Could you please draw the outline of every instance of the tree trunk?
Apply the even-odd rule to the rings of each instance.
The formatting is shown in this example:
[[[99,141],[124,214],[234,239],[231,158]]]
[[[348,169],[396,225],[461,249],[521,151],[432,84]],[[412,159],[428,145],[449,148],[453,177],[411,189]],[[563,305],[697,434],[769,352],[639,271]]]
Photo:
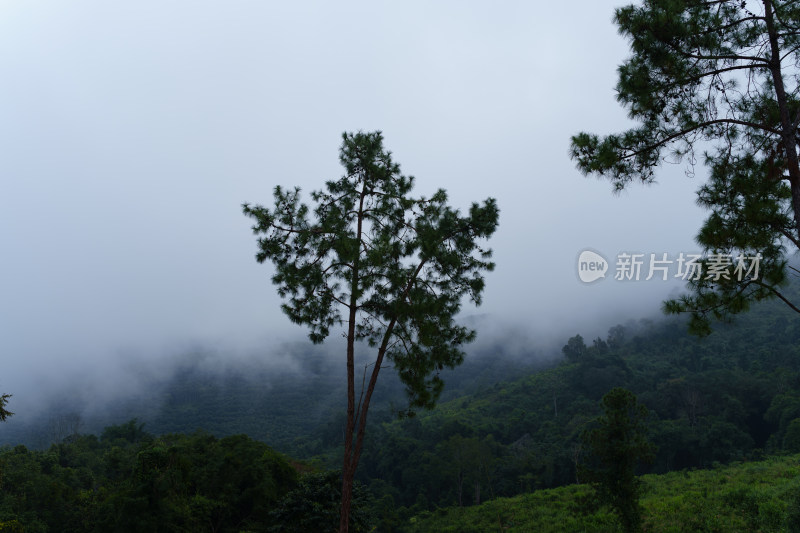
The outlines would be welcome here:
[[[553,393],[554,411],[554,418],[557,418],[558,414],[557,402],[557,398],[555,392]]]
[[[800,239],[800,159],[797,152],[794,129],[788,108],[788,102],[781,70],[781,51],[778,44],[778,34],[774,24],[774,17],[772,0],[764,0],[765,14],[765,19],[768,32],[770,47],[770,71],[772,75],[781,122],[781,138],[786,158],[786,168],[790,185],[795,224],[798,239]]]
[[[349,529],[349,516],[351,504],[352,489],[355,471],[355,465],[352,460],[353,440],[355,420],[354,377],[354,333],[355,321],[353,319],[350,329],[353,333],[352,337],[348,332],[347,362],[348,376],[348,398],[347,417],[342,474],[341,505],[339,532],[347,533]]]
[[[359,400],[358,410],[356,412],[355,397],[354,359],[355,331],[358,310],[359,276],[359,256],[354,261],[348,322],[347,347],[348,397],[347,423],[342,474],[342,494],[339,533],[349,532],[349,518],[351,506],[353,482],[363,445],[368,410],[380,370],[389,345],[397,320],[394,316],[388,324],[380,345],[365,394],[362,387],[363,401]],[[364,213],[364,198],[366,194],[366,187],[361,192],[358,210],[357,237],[360,243],[362,233]],[[405,288],[403,297],[404,299],[427,261],[421,261]],[[358,423],[355,438],[353,434],[356,429],[356,418]]]
[[[349,528],[349,519],[353,482],[363,445],[367,416],[372,394],[373,394],[377,379],[395,323],[394,318],[389,324],[377,356],[366,392],[363,399],[358,408],[358,429],[354,440],[353,436],[356,416],[354,394],[348,398],[348,406],[352,402],[354,408],[351,415],[350,407],[348,407],[348,431],[345,440],[345,450],[342,474],[342,501],[340,519],[340,533],[347,533]],[[348,369],[354,369],[350,364],[350,360],[348,358]]]
[[[345,455],[345,466],[342,475],[342,493],[339,531],[346,533],[349,529],[349,516],[351,505],[353,480],[355,471],[355,469],[350,466],[349,456]]]
[[[357,314],[359,279],[359,252],[353,261],[348,320],[347,345],[347,422],[346,426],[342,475],[340,523],[339,532],[347,533],[349,529],[349,516],[350,512],[353,482],[356,463],[352,460],[353,448],[353,437],[355,426],[355,391],[354,358],[355,333]],[[364,199],[367,191],[364,185],[361,192],[359,202],[356,238],[360,244],[362,233]]]

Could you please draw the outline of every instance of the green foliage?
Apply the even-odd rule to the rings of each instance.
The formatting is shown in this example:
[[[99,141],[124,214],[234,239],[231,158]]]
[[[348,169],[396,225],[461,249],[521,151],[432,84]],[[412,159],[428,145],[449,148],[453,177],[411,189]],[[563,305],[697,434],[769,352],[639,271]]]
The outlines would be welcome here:
[[[196,531],[209,527],[215,531],[233,531],[266,523],[268,510],[288,488],[295,484],[296,474],[286,461],[262,444],[243,436],[232,436],[219,440],[209,435],[198,433],[190,436],[180,435],[165,436],[139,448],[134,459],[131,478],[118,494],[117,505],[128,511],[105,525],[116,529],[150,531],[167,524]]]
[[[143,430],[145,423],[139,423],[138,419],[134,418],[125,423],[117,425],[112,425],[105,428],[102,432],[100,437],[102,441],[111,445],[115,444],[120,445],[133,444],[138,442],[152,440],[152,436]]]
[[[642,477],[642,525],[644,530],[654,533],[705,532],[721,533],[747,531],[775,532],[784,531],[797,531],[800,464],[800,456],[774,458],[761,462],[739,464],[723,468],[677,472],[661,475],[646,475]],[[431,532],[477,532],[490,531],[525,532],[534,531],[548,533],[581,531],[602,533],[622,530],[616,518],[604,508],[586,510],[593,493],[588,485],[572,485],[553,489],[546,489],[510,498],[501,498],[473,507],[454,507],[423,512],[409,519],[407,531],[416,533]]]
[[[6,521],[0,522],[0,533],[25,533],[20,523],[16,520]]]
[[[599,532],[607,533],[618,531],[618,523],[614,515],[604,510],[599,510],[588,514],[584,512],[585,502],[591,499],[592,493],[590,487],[583,485],[570,486],[533,492],[512,498],[500,498],[484,503],[479,506],[444,508],[423,512],[408,519],[405,531],[412,533],[434,532],[441,533],[528,532],[546,533],[565,532]]]
[[[297,483],[297,472],[284,458],[265,445],[242,435],[219,439],[200,432],[190,435],[173,434],[155,438],[144,433],[141,424],[133,421],[105,429],[102,440],[92,435],[76,436],[45,451],[33,451],[21,446],[0,451],[0,463],[3,475],[0,483],[0,531],[127,532],[194,531],[239,532],[245,530],[263,530],[273,523],[268,513]]]
[[[11,396],[10,394],[5,394],[0,395],[0,421],[4,421],[10,416],[14,414],[6,409],[6,407],[8,400]]]
[[[614,388],[603,397],[601,402],[605,413],[594,422],[594,427],[585,431],[582,435],[582,441],[586,448],[586,456],[580,467],[579,475],[581,479],[591,483],[597,492],[600,503],[609,505],[619,517],[626,532],[641,531],[641,514],[639,502],[640,483],[636,475],[638,466],[642,463],[651,463],[654,457],[653,445],[646,438],[646,421],[649,413],[646,407],[638,403],[635,395],[624,388]]]
[[[579,362],[586,353],[587,347],[581,335],[576,335],[568,340],[566,345],[562,348],[562,352],[567,360],[570,362]]]
[[[800,532],[800,488],[795,487],[793,491],[787,492],[788,498],[788,503],[785,523],[787,532],[792,533],[796,533]]]
[[[306,473],[301,477],[297,487],[284,496],[270,512],[270,522],[274,525],[268,530],[276,533],[286,533],[327,532],[336,531],[339,524],[339,505],[341,497],[340,472],[331,471],[322,473]],[[360,483],[355,483],[353,491],[352,507],[350,515],[350,530],[356,532],[370,531],[372,519],[367,510],[370,503],[368,493]]]
[[[300,190],[274,189],[274,209],[243,204],[244,213],[256,221],[253,231],[259,238],[258,262],[273,261],[276,271],[272,279],[285,301],[281,307],[293,322],[309,326],[311,340],[317,344],[327,337],[332,326],[347,324],[349,351],[353,341],[364,340],[390,360],[407,388],[412,407],[431,407],[441,392],[443,384],[437,371],[462,363],[461,345],[474,339],[475,332],[453,322],[465,295],[479,305],[484,284],[482,272],[493,269],[490,250],[478,247],[477,241],[490,237],[497,227],[498,209],[494,199],[487,199],[483,205],[473,204],[466,217],[447,205],[447,194],[441,189],[429,198],[410,196],[415,178],[400,175],[400,169],[383,146],[382,133],[344,133],[339,157],[346,174],[338,180],[327,181],[325,190],[311,193],[314,209],[300,202]],[[352,353],[348,351],[348,360],[352,365]]]
[[[783,448],[787,451],[796,453],[800,451],[800,418],[794,418],[789,424],[786,430],[783,442]]]
[[[630,323],[612,328],[605,340],[581,343],[580,357],[551,368],[490,386],[444,403],[412,420],[389,421],[373,429],[365,452],[360,477],[380,500],[385,494],[395,500],[400,517],[406,516],[422,495],[427,511],[439,506],[475,504],[476,480],[480,485],[480,500],[563,485],[576,481],[576,464],[586,452],[579,436],[601,411],[598,401],[614,386],[630,389],[651,412],[646,435],[658,448],[650,472],[664,472],[688,468],[709,468],[715,464],[759,458],[765,453],[782,453],[792,440],[785,438],[791,421],[800,416],[800,328],[794,327],[794,314],[779,302],[762,302],[736,325],[720,325],[712,335],[701,339],[688,334],[684,323],[674,318],[655,323]],[[483,468],[454,454],[450,446],[453,442],[487,442],[491,457]],[[576,346],[573,336],[566,346]],[[459,464],[464,480],[459,480]]]
[[[615,20],[621,34],[630,39],[631,55],[619,69],[617,97],[638,125],[628,131],[603,137],[582,132],[572,138],[571,155],[582,172],[608,178],[618,192],[633,181],[653,182],[656,167],[665,159],[679,160],[686,156],[693,167],[699,155],[710,169],[709,181],[698,192],[698,202],[711,212],[696,238],[708,255],[699,261],[703,274],[689,282],[690,295],[665,303],[667,313],[689,312],[692,317],[689,326],[694,333],[709,334],[711,319],[725,319],[747,310],[752,302],[778,296],[800,313],[780,290],[786,279],[786,246],[800,246],[800,165],[798,161],[800,101],[797,78],[800,59],[799,6],[792,0],[770,0],[754,3],[726,0],[712,2],[688,0],[648,0],[639,5],[631,5],[616,9]],[[760,259],[759,272],[736,272],[737,257]],[[723,265],[714,257],[730,256],[733,264]],[[754,260],[746,260],[748,269]]]

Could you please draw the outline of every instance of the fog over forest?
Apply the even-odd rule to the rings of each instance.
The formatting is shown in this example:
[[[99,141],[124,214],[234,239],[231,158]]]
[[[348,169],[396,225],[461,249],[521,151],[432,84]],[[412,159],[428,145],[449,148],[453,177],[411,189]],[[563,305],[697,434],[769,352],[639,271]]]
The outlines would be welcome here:
[[[186,0],[125,2],[25,0],[0,3],[0,531],[86,533],[113,531],[271,532],[610,531],[800,531],[800,2],[793,0],[602,0],[566,6],[521,1],[289,2]]]
[[[403,172],[415,176],[420,194],[446,188],[454,205],[466,210],[472,202],[495,196],[500,208],[500,226],[490,243],[497,267],[488,277],[482,307],[465,306],[462,315],[478,327],[479,340],[467,353],[478,354],[497,344],[512,356],[554,358],[567,338],[579,332],[590,339],[617,323],[658,315],[661,300],[681,288],[680,281],[615,281],[612,269],[604,280],[585,285],[577,277],[577,255],[592,248],[613,263],[618,252],[663,253],[697,252],[694,235],[704,214],[694,203],[704,168],[689,179],[686,164],[666,165],[655,187],[635,187],[616,197],[607,183],[583,178],[566,155],[570,136],[580,130],[609,132],[629,123],[614,99],[615,70],[628,49],[610,21],[615,2],[585,2],[579,10],[547,10],[537,3],[510,2],[500,10],[489,4],[459,2],[383,4],[161,2],[114,5],[88,0],[74,3],[14,2],[0,6],[0,139],[4,147],[0,193],[0,353],[4,354],[0,390],[11,393],[18,419],[35,414],[54,397],[70,397],[80,408],[97,409],[115,397],[137,397],[145,386],[171,375],[191,352],[210,354],[202,364],[221,369],[252,365],[303,372],[291,355],[298,345],[312,350],[305,331],[281,315],[270,266],[255,263],[256,243],[240,207],[243,202],[269,204],[274,186],[301,186],[306,194],[342,174],[336,157],[342,131],[381,130]],[[342,341],[335,330],[324,349],[340,358]]]

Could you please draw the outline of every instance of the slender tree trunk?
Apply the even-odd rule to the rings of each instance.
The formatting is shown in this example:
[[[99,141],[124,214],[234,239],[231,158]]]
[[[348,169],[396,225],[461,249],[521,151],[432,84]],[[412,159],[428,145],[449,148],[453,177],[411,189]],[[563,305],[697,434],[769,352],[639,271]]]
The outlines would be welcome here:
[[[792,119],[789,114],[788,102],[781,70],[781,53],[778,43],[778,33],[774,25],[773,0],[764,0],[765,16],[770,45],[770,71],[772,75],[781,122],[781,138],[786,158],[786,163],[791,191],[793,212],[798,239],[800,239],[800,160],[798,156]]]
[[[350,417],[350,411],[348,411],[348,427],[349,431],[346,437],[344,465],[343,469],[342,500],[342,506],[340,522],[340,533],[347,533],[349,526],[349,516],[353,483],[355,474],[362,450],[368,411],[371,399],[394,326],[396,322],[393,318],[388,326],[377,356],[366,392],[357,412],[353,410],[352,425]],[[353,434],[356,416],[358,420],[357,431],[354,441]],[[352,399],[355,408],[354,395],[348,397],[348,406]],[[348,522],[343,522],[346,516]],[[348,368],[350,368],[348,358]]]
[[[353,482],[356,464],[352,459],[353,449],[353,436],[355,428],[355,392],[354,359],[355,333],[357,314],[360,256],[359,250],[363,226],[363,207],[366,190],[365,185],[360,194],[356,237],[359,242],[353,265],[350,293],[347,340],[347,422],[346,426],[342,475],[341,506],[339,532],[347,533],[349,529],[349,518],[351,503]]]
[[[558,414],[557,401],[556,393],[554,391],[553,395],[554,409],[554,418],[557,418]]]
[[[349,529],[349,517],[351,505],[352,491],[355,469],[352,459],[353,441],[355,418],[354,381],[354,337],[348,333],[347,361],[348,377],[348,396],[347,419],[342,474],[340,525],[339,532],[347,533]],[[356,322],[352,321],[353,328],[348,329],[353,329]]]
[[[363,446],[368,410],[381,368],[397,321],[396,317],[392,318],[388,324],[380,345],[367,388],[357,410],[355,403],[354,353],[355,337],[355,326],[357,317],[358,285],[358,257],[354,263],[348,324],[347,351],[348,386],[348,414],[342,475],[342,498],[339,533],[347,533],[349,529],[349,519],[354,478]],[[426,262],[422,260],[406,285],[402,298],[406,298]],[[363,202],[366,190],[362,190],[361,198],[359,204],[357,234],[360,243],[363,224]],[[357,422],[357,434],[353,437]]]
[[[489,491],[490,495],[490,499],[494,499],[493,485],[491,473],[491,455],[487,456],[485,455],[479,464],[479,471],[483,470],[484,475],[487,482],[487,487]]]
[[[575,472],[575,484],[581,484],[579,473],[580,457],[582,449],[582,444],[579,442],[573,445],[572,450],[572,456]]]

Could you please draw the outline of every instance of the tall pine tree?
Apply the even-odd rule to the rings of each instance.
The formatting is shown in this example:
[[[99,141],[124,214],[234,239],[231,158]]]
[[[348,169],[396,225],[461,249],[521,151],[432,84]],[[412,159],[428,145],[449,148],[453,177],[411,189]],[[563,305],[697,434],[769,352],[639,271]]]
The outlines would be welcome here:
[[[444,386],[438,372],[463,362],[462,345],[474,339],[476,332],[457,324],[454,319],[465,297],[479,305],[484,287],[483,271],[492,270],[491,251],[480,247],[478,242],[491,236],[497,227],[499,212],[494,198],[472,206],[466,216],[447,205],[447,194],[441,189],[429,198],[411,196],[414,179],[403,175],[384,147],[381,132],[344,134],[339,157],[345,172],[341,179],[326,182],[325,190],[311,193],[314,209],[300,202],[300,189],[274,189],[274,209],[244,204],[244,213],[256,221],[253,231],[259,238],[258,262],[271,261],[275,266],[274,282],[285,301],[281,307],[293,322],[309,326],[311,341],[321,343],[337,325],[345,327],[347,379],[347,416],[342,474],[342,502],[339,531],[347,531],[354,476],[362,449],[368,411],[380,370],[390,361],[406,388],[412,409],[433,406]],[[368,382],[365,373],[360,392],[356,395],[355,348],[361,340],[375,350]]]
[[[701,277],[689,280],[690,295],[665,303],[666,312],[691,312],[691,328],[698,333],[709,333],[711,318],[725,318],[747,309],[751,301],[777,296],[799,313],[800,308],[780,291],[788,274],[787,251],[800,249],[800,175],[798,126],[800,122],[800,3],[792,0],[646,0],[642,4],[618,8],[614,17],[620,32],[630,40],[632,54],[619,69],[617,98],[639,125],[625,132],[602,137],[584,132],[572,137],[571,155],[582,172],[608,178],[618,191],[635,181],[651,183],[661,161],[687,159],[692,166],[699,157],[710,169],[709,181],[700,189],[698,202],[711,211],[696,239],[705,249]]]

